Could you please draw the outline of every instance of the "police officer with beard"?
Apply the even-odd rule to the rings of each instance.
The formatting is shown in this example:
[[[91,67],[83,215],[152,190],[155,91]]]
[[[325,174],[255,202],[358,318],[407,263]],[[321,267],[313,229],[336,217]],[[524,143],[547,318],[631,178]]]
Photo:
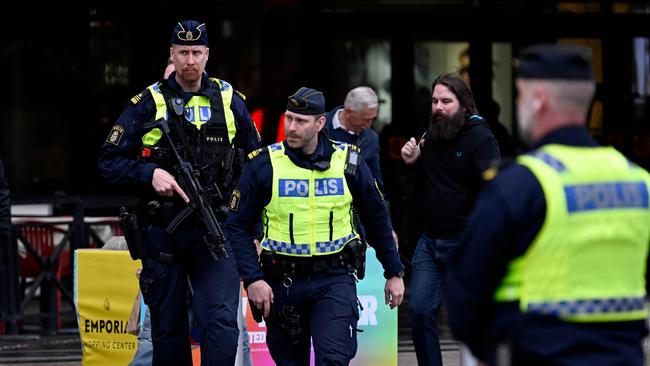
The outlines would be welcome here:
[[[237,315],[239,292],[239,278],[233,256],[214,259],[204,240],[207,228],[194,213],[182,221],[172,234],[166,230],[168,224],[186,207],[189,200],[184,190],[184,183],[173,176],[175,162],[169,145],[155,121],[165,118],[171,132],[171,138],[185,161],[189,161],[200,174],[203,186],[210,188],[213,206],[219,214],[218,220],[225,220],[226,204],[243,163],[243,154],[259,148],[259,138],[240,94],[226,81],[208,77],[204,71],[209,55],[207,25],[191,20],[178,22],[172,33],[170,55],[176,70],[165,80],[158,81],[133,98],[111,130],[103,146],[98,168],[109,183],[129,185],[137,190],[143,203],[139,218],[144,227],[146,254],[139,284],[145,301],[149,306],[151,314],[154,365],[191,365],[187,303],[188,275],[194,292],[192,307],[201,339],[201,361],[203,365],[233,365],[235,360],[238,336]],[[232,251],[226,243],[227,252]]]
[[[448,73],[438,77],[432,84],[432,113],[429,128],[418,143],[413,137],[403,146],[401,153],[408,170],[406,180],[411,190],[405,199],[407,206],[404,210],[407,219],[405,223],[411,231],[421,232],[412,260],[411,296],[409,310],[412,323],[412,334],[419,365],[443,365],[436,327],[437,312],[445,299],[446,289],[444,278],[448,258],[457,245],[457,240],[482,184],[482,173],[500,158],[498,144],[482,119],[475,116],[477,112],[471,90],[458,73]],[[413,223],[419,224],[413,228]]]
[[[357,350],[357,324],[359,313],[354,274],[360,269],[356,262],[358,251],[362,244],[352,222],[352,206],[357,209],[383,268],[386,280],[385,301],[392,309],[402,302],[404,287],[402,278],[404,268],[400,261],[391,233],[392,228],[382,195],[370,170],[354,145],[329,140],[320,132],[325,123],[324,111],[325,101],[322,92],[303,87],[289,97],[285,114],[285,140],[253,152],[230,202],[231,213],[226,224],[226,233],[231,241],[241,275],[253,308],[263,312],[267,328],[266,340],[273,360],[279,365],[309,365],[311,339],[314,347],[316,365],[348,365]],[[259,260],[252,240],[255,224],[262,217],[262,252]]]

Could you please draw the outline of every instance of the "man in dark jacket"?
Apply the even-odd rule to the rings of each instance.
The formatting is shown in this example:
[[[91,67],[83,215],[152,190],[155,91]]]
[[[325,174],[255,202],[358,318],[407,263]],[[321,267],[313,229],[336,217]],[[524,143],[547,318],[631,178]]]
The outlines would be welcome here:
[[[411,299],[409,309],[411,315],[413,338],[419,365],[442,365],[441,355],[436,327],[436,314],[445,299],[446,291],[444,280],[447,259],[456,247],[458,238],[482,184],[482,173],[490,167],[491,163],[499,159],[499,149],[496,141],[488,128],[482,123],[480,118],[472,118],[477,112],[471,90],[457,72],[439,76],[432,84],[432,114],[429,128],[418,143],[413,137],[402,148],[402,158],[409,167],[411,178],[415,180],[411,196],[415,206],[406,208],[422,219],[423,232],[418,241],[412,261]]]

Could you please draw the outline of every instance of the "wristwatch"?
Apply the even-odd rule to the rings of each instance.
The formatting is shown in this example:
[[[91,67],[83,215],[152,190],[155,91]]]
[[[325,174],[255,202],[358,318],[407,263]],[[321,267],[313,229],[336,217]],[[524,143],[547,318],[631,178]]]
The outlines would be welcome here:
[[[403,278],[405,273],[403,270],[393,275],[393,277],[396,277]]]

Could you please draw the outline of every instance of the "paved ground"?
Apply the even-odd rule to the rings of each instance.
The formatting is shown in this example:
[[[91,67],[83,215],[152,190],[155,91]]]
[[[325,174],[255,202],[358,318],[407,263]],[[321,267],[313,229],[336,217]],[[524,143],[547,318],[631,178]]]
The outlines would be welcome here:
[[[16,339],[0,337],[0,366],[8,365],[33,366],[77,366],[81,364],[81,356],[78,336],[68,335],[58,335],[27,339]],[[443,361],[445,366],[460,366],[458,345],[451,341],[443,341],[441,346],[443,350]],[[417,362],[412,343],[408,342],[400,342],[398,357],[398,366],[416,366]]]
[[[64,324],[70,327],[63,330],[62,334],[44,336],[37,325],[25,326],[23,332],[18,336],[0,336],[0,366],[8,365],[33,366],[77,366],[81,364],[81,350],[79,337],[74,327],[74,319],[70,318]],[[417,362],[410,334],[410,324],[405,306],[399,310],[398,359],[398,366],[416,366]],[[451,340],[448,329],[444,323],[439,326],[443,339],[441,344],[444,366],[460,366],[460,354],[458,344]]]
[[[63,334],[51,335],[39,334],[39,327],[34,325],[23,327],[27,329],[18,336],[0,336],[0,366],[8,365],[33,366],[77,366],[81,364],[81,350],[79,337],[74,326],[74,319],[69,319],[65,324],[71,328],[64,329]],[[410,324],[405,306],[399,310],[398,361],[398,366],[416,366],[417,362],[410,334]],[[444,366],[460,366],[460,351],[457,343],[451,340],[448,329],[444,323],[439,326],[443,338],[441,344],[443,355]]]
[[[81,349],[79,337],[76,328],[76,319],[71,310],[64,304],[67,311],[63,319],[64,330],[59,335],[43,335],[39,322],[34,319],[23,324],[20,336],[0,336],[0,366],[9,365],[32,366],[77,366],[81,364]],[[408,316],[406,306],[400,306],[398,316],[398,366],[416,366],[417,362],[410,334],[410,320]],[[460,366],[460,351],[457,343],[451,340],[451,336],[444,320],[444,311],[441,315],[441,323],[439,327],[442,339],[441,346],[443,353],[443,361],[445,366]],[[29,313],[37,311],[36,304],[33,304],[34,309],[29,309]],[[407,300],[409,296],[407,287]]]

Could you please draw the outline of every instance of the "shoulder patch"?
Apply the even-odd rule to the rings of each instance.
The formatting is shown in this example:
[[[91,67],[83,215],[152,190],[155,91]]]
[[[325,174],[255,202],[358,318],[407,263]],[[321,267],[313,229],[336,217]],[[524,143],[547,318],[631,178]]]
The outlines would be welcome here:
[[[229,203],[229,209],[232,211],[238,211],[239,203],[240,203],[241,195],[240,191],[238,189],[234,189],[231,195],[231,197]]]
[[[259,148],[250,152],[247,156],[247,160],[251,160],[268,150],[264,147],[263,148]]]
[[[246,100],[246,96],[242,93],[235,89],[234,90],[234,91],[241,99],[245,101]]]
[[[115,124],[112,128],[106,140],[106,143],[112,144],[117,146],[119,143],[124,133],[124,129],[122,126]]]

